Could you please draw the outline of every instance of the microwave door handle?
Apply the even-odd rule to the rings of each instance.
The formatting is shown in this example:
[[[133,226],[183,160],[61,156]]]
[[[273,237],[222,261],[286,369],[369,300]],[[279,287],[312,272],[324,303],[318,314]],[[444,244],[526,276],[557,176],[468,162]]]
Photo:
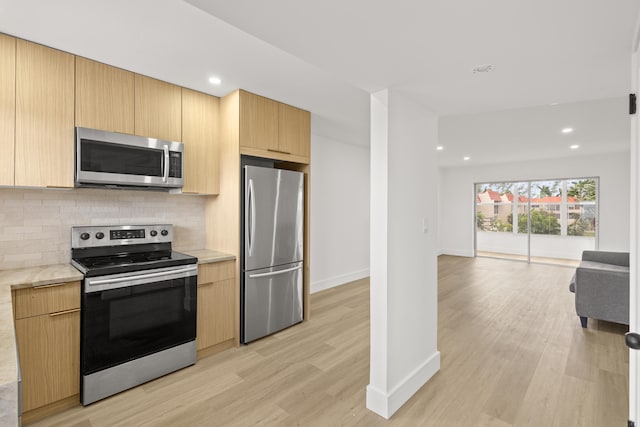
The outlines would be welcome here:
[[[168,179],[169,171],[169,163],[170,159],[169,154],[169,149],[168,145],[165,144],[163,148],[164,153],[163,182],[166,183]]]

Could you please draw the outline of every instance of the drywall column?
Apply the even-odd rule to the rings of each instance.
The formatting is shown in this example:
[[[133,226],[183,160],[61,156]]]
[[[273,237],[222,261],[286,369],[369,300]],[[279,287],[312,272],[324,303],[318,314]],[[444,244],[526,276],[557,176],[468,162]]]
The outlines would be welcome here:
[[[437,139],[437,116],[400,93],[392,90],[385,90],[371,95],[371,261],[371,328],[370,383],[367,388],[367,408],[388,419],[440,368],[440,355],[437,348],[437,167],[435,158]]]

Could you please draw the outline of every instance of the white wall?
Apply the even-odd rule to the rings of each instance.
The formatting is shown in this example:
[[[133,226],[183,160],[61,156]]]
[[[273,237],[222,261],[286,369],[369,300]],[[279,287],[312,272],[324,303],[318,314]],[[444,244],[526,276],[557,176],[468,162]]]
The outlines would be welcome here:
[[[387,419],[408,400],[440,367],[440,356],[437,350],[437,262],[436,258],[437,236],[437,168],[435,154],[437,139],[437,116],[397,91],[388,91],[388,105],[385,101],[387,91],[372,95],[371,176],[371,324],[370,383],[367,389],[367,407]]]
[[[369,276],[369,160],[370,152],[368,147],[345,143],[314,134],[312,134],[311,149],[312,166],[311,173],[311,293],[315,292]]]
[[[595,238],[584,236],[570,236],[550,235],[532,234],[530,237],[531,257],[543,257],[569,259],[579,260],[583,251],[595,249]],[[529,236],[525,233],[479,231],[477,234],[477,250],[498,253],[514,254],[518,255],[527,256],[529,243]]]
[[[439,243],[440,253],[464,256],[473,256],[474,214],[474,183],[486,182],[564,178],[599,177],[600,202],[599,213],[599,250],[629,251],[630,170],[629,152],[619,152],[599,155],[513,163],[446,168],[441,170],[440,195],[442,201]]]

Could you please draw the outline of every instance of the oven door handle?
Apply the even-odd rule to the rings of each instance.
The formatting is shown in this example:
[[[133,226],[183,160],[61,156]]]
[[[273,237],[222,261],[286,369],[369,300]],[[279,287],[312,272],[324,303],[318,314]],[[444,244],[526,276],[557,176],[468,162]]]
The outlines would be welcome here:
[[[151,282],[158,278],[162,278],[165,280],[188,277],[197,275],[197,265],[189,265],[191,266],[141,274],[129,274],[124,276],[100,279],[85,279],[85,283],[87,284],[89,289],[85,292],[94,292],[118,288],[133,285],[129,282],[138,282],[135,284],[142,284]]]

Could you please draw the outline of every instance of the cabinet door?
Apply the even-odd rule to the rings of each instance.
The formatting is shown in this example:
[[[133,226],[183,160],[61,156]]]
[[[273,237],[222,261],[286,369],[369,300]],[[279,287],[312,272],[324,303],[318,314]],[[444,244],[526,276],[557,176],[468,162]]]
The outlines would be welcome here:
[[[16,320],[15,325],[21,369],[23,393],[23,412],[28,411],[79,393],[80,351],[80,313],[78,308],[77,311],[48,314]]]
[[[5,35],[0,34],[0,154],[0,185],[14,185],[14,158],[15,136],[15,71],[16,39]]]
[[[222,281],[200,285],[198,289],[197,324],[197,351],[223,342],[234,338],[234,323],[235,303],[233,291],[235,279],[227,279]]]
[[[15,157],[15,185],[20,186],[53,187],[74,187],[74,55],[22,40],[17,40],[16,63],[16,112]]]
[[[240,117],[240,146],[243,147],[266,150],[278,151],[278,104],[276,101],[244,91],[240,91],[240,101],[239,105]]]
[[[181,123],[182,117],[181,108],[181,87],[172,84],[136,74],[135,79],[135,134],[142,136],[172,141],[180,141],[182,136]]]
[[[306,111],[284,104],[280,103],[278,119],[279,121],[279,130],[278,149],[280,152],[287,153],[308,158],[310,154],[310,113]]]
[[[182,93],[182,141],[184,145],[184,186],[182,191],[186,193],[213,194],[219,194],[219,169],[218,112],[219,102],[218,98],[198,92],[183,88]]]
[[[76,98],[75,121],[77,126],[130,134],[134,134],[134,73],[84,58],[76,56],[76,78],[75,82]]]

